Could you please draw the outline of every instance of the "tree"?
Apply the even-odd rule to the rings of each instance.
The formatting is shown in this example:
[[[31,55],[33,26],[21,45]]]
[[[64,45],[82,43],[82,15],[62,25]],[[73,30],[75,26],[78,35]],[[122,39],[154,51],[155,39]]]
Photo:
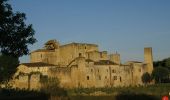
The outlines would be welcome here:
[[[151,75],[147,72],[143,74],[142,77],[142,82],[146,84],[150,82],[151,80]]]
[[[164,79],[168,79],[169,75],[169,70],[167,68],[161,67],[158,67],[154,68],[154,69],[152,73],[152,78],[155,79],[156,83],[161,83]]]
[[[29,53],[28,45],[36,42],[36,39],[33,37],[35,32],[34,31],[31,24],[30,25],[26,25],[24,21],[26,20],[26,16],[25,13],[15,12],[12,11],[12,9],[11,5],[7,3],[7,0],[0,0],[0,82],[5,81],[7,81],[16,70],[16,66],[17,67],[19,63],[18,58]]]
[[[167,59],[163,59],[162,61],[156,61],[153,63],[155,68],[157,67],[161,67],[159,66],[167,68],[170,70],[170,58],[165,58]]]
[[[17,58],[10,56],[4,55],[0,55],[0,82],[4,82],[8,81],[15,72],[16,71],[16,67],[17,67],[19,63],[18,58]]]
[[[41,91],[47,92],[46,93],[51,95],[52,96],[67,96],[67,92],[68,91],[64,90],[64,88],[59,87],[60,82],[58,78],[56,77],[50,77],[44,76],[42,75],[40,79],[41,87]]]
[[[165,63],[166,67],[170,70],[170,58],[166,58],[168,59],[165,59]]]
[[[12,10],[12,9],[11,5],[7,3],[7,0],[0,0],[0,50],[3,54],[10,55],[16,57],[20,57],[29,53],[29,50],[27,46],[36,42],[36,39],[33,37],[35,32],[34,31],[31,24],[30,25],[26,25],[24,21],[26,20],[26,16],[25,13],[16,12],[15,14]]]

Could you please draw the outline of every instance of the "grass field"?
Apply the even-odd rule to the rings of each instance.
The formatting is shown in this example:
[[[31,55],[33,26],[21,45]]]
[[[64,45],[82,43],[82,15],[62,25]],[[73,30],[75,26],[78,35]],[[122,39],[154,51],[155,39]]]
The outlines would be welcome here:
[[[71,89],[67,90],[67,96],[65,97],[61,97],[57,95],[53,97],[54,99],[52,100],[58,100],[54,98],[60,98],[60,100],[161,100],[162,96],[169,96],[170,88],[170,83],[166,84],[158,84],[146,86],[134,87],[129,87],[105,88],[79,88]],[[48,100],[50,96],[42,92],[34,91],[23,90],[9,89],[0,89],[0,100]],[[58,92],[57,90],[56,92]],[[170,100],[170,97],[169,98]],[[64,99],[61,99],[62,98]]]
[[[111,100],[161,100],[162,97],[166,95],[167,96],[169,96],[170,88],[170,83],[166,84],[158,84],[146,86],[132,87],[128,87],[106,88],[90,88],[92,89],[85,88],[73,89],[68,91],[68,93],[70,96],[71,100],[79,100],[80,97],[81,99],[82,100],[106,100],[104,99]],[[93,94],[97,91],[102,91],[100,92],[105,93],[101,95],[103,96],[95,96],[95,94]]]

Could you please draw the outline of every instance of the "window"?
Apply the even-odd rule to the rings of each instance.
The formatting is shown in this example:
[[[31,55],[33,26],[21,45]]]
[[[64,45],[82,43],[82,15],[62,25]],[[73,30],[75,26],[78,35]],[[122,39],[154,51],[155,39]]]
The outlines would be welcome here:
[[[91,72],[93,72],[93,69],[91,69]]]
[[[83,56],[81,55],[83,54],[79,53],[79,57]]]
[[[117,76],[113,76],[113,80],[117,80]]]
[[[99,68],[98,71],[99,73]]]
[[[88,52],[88,60],[90,58],[90,54]]]
[[[40,55],[41,57],[42,59],[42,54]]]
[[[101,80],[101,76],[99,75],[98,79],[99,77],[99,80]]]
[[[100,54],[100,58],[103,58],[103,55],[101,51]]]
[[[86,50],[86,45],[85,48]]]
[[[139,72],[141,72],[141,69],[139,69]]]
[[[120,76],[120,78],[120,83],[122,80]]]
[[[105,79],[107,79],[107,76],[105,76]]]
[[[87,76],[87,80],[89,80],[89,76]]]
[[[116,72],[113,68],[112,73],[116,73]]]

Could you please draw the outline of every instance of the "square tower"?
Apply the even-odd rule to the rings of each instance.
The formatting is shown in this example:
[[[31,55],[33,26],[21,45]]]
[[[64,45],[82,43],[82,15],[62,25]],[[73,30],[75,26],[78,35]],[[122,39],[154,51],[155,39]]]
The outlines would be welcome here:
[[[153,62],[152,49],[151,47],[148,47],[144,48],[144,61],[147,65],[146,71],[151,74],[153,70]]]
[[[116,51],[116,54],[110,54],[110,60],[119,65],[121,64],[120,57],[120,53],[119,55]]]

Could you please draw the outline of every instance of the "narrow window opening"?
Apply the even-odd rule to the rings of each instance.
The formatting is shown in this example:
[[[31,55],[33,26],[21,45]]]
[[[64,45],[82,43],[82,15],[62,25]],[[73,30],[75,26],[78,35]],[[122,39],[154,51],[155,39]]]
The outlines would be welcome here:
[[[120,78],[120,83],[122,80],[120,76]]]
[[[91,69],[91,72],[93,72],[93,69]]]
[[[90,54],[88,52],[88,59],[90,59]]]
[[[116,73],[116,72],[113,68],[112,73]]]
[[[99,76],[99,80],[101,80],[101,76]]]
[[[81,55],[83,54],[79,53],[79,57],[83,56]]]
[[[87,76],[87,80],[89,80],[89,76]]]
[[[105,79],[107,79],[107,76],[105,76]]]

